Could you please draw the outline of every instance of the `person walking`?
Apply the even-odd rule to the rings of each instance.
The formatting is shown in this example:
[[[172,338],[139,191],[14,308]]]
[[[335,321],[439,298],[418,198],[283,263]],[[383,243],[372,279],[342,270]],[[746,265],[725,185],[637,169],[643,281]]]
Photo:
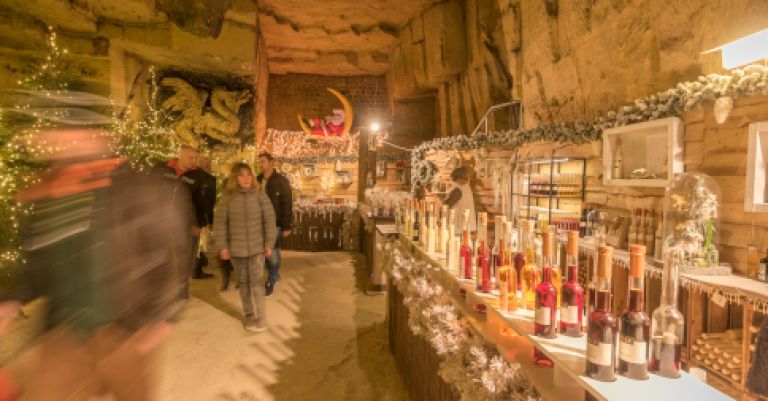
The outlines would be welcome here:
[[[262,185],[273,206],[276,218],[276,222],[278,235],[274,244],[273,257],[267,260],[267,265],[269,272],[269,276],[265,285],[266,297],[271,296],[279,276],[279,272],[281,265],[281,255],[280,251],[281,247],[282,239],[290,235],[292,228],[292,189],[289,180],[274,169],[274,158],[270,153],[264,152],[258,155],[259,165],[261,172],[257,178],[258,182]]]
[[[207,249],[206,242],[209,231],[213,223],[213,213],[216,197],[216,178],[210,174],[210,159],[204,156],[199,156],[197,159],[196,168],[190,169],[183,173],[183,178],[190,179],[189,185],[195,212],[195,223],[199,232],[198,239],[199,237],[198,245],[195,256],[195,266],[192,275],[192,279],[200,279],[212,277],[213,275],[202,270],[204,266],[208,264],[206,253]]]
[[[272,247],[276,240],[276,230],[275,215],[270,201],[264,192],[258,190],[252,169],[246,163],[237,163],[231,169],[225,191],[215,211],[214,241],[219,250],[220,260],[230,260],[237,270],[239,287],[244,315],[244,328],[249,331],[258,332],[266,330],[266,317],[264,301],[265,284],[264,273],[265,258],[270,258],[274,252]]]

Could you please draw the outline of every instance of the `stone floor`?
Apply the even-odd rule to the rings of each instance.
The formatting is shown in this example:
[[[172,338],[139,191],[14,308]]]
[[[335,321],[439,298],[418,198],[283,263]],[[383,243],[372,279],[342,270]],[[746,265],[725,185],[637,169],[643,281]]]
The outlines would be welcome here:
[[[282,277],[272,298],[267,300],[268,331],[256,334],[244,331],[241,322],[239,294],[233,285],[228,292],[218,292],[219,278],[193,281],[191,299],[181,321],[170,338],[161,348],[157,359],[158,401],[257,400],[261,401],[340,400],[407,401],[408,397],[387,345],[385,319],[385,297],[364,295],[366,277],[362,256],[346,253],[317,253],[285,252]],[[20,353],[16,363],[18,371],[27,371],[34,352],[33,348]],[[26,325],[34,321],[35,308],[26,312],[31,315]]]

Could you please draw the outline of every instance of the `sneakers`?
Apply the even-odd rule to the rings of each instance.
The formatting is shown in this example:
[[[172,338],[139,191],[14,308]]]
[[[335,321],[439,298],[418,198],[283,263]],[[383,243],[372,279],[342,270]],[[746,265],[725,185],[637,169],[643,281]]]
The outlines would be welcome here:
[[[265,298],[270,298],[273,292],[274,288],[274,284],[269,283],[271,282],[266,282],[265,285]]]
[[[255,319],[251,317],[246,317],[244,325],[244,329],[248,331],[257,333],[266,331],[267,329],[266,325],[257,323]]]

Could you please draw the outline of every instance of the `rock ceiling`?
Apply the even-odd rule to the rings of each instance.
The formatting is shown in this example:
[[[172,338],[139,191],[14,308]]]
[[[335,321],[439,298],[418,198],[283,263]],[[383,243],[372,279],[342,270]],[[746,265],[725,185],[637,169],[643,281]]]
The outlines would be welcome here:
[[[384,74],[389,66],[389,51],[396,42],[401,27],[434,0],[259,0],[259,24],[267,46],[268,61],[271,73],[304,73],[346,75]]]
[[[111,46],[138,55],[153,63],[192,67],[252,76],[256,54],[256,31],[260,30],[265,41],[270,72],[279,74],[292,72],[337,75],[378,75],[386,73],[389,67],[389,51],[397,41],[400,29],[415,15],[436,0],[120,0],[1,0],[0,13],[0,48],[29,49],[30,44],[42,45],[41,30],[33,28],[36,22],[46,24],[78,38],[108,38]]]

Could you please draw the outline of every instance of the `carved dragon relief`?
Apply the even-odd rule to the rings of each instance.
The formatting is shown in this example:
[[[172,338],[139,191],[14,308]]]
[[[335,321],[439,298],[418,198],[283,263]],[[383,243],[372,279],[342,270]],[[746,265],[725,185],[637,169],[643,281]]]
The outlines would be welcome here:
[[[199,146],[203,140],[204,135],[213,138],[226,144],[240,144],[241,140],[238,135],[240,130],[241,121],[238,115],[240,107],[251,100],[252,94],[248,91],[232,91],[220,88],[214,88],[210,91],[196,88],[182,79],[173,77],[166,77],[161,80],[161,86],[171,88],[174,93],[163,102],[161,108],[170,112],[180,114],[173,124],[173,129],[184,144]],[[210,95],[210,110],[206,109],[206,103]]]

